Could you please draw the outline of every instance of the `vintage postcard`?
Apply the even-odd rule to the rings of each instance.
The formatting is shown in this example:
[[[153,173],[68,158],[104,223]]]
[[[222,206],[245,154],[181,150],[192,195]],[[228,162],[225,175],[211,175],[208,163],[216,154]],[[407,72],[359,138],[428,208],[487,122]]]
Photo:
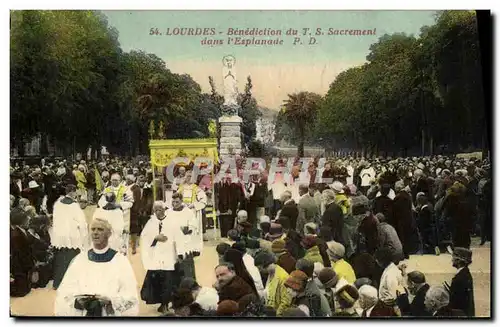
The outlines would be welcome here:
[[[175,11],[11,10],[10,19],[10,313],[14,317],[258,317],[438,319],[491,318],[492,169],[489,80],[491,17],[487,11],[309,11],[305,10],[241,11]]]

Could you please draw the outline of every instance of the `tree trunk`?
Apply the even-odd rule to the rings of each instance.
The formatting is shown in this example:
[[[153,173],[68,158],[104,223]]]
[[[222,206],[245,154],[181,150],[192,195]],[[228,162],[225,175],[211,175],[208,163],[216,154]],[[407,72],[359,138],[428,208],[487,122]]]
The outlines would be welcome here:
[[[47,134],[42,132],[42,133],[38,134],[40,135],[40,155],[41,157],[45,157],[48,156],[49,153],[48,149]]]
[[[25,155],[25,147],[24,140],[25,139],[21,138],[17,140],[16,145],[19,157],[24,157]]]
[[[299,139],[298,152],[298,156],[300,157],[304,157],[304,143],[305,127],[303,126],[299,126]]]
[[[424,128],[422,128],[421,133],[421,155],[424,156],[425,156],[425,132]]]
[[[430,151],[429,155],[432,156],[433,154],[434,144],[434,140],[432,134],[428,137],[430,138],[429,143],[429,151]]]

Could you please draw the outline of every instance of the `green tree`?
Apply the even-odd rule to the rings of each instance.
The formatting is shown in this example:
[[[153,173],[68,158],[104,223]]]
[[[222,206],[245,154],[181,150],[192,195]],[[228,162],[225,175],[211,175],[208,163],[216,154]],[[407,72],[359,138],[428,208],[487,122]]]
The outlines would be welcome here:
[[[298,156],[303,157],[304,155],[304,145],[306,129],[315,119],[321,100],[321,96],[311,92],[298,92],[300,93],[289,94],[287,100],[285,100],[283,105],[284,115],[289,123],[293,125],[296,129],[299,137],[298,150]]]

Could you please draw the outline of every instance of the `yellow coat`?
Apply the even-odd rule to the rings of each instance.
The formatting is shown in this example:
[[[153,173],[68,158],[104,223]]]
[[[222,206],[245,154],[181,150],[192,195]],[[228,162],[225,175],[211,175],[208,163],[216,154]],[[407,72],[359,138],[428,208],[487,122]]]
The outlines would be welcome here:
[[[336,273],[339,278],[341,278],[345,279],[348,283],[353,284],[356,280],[355,272],[354,271],[351,265],[343,259],[340,260],[336,262],[332,262],[332,267],[333,269]]]

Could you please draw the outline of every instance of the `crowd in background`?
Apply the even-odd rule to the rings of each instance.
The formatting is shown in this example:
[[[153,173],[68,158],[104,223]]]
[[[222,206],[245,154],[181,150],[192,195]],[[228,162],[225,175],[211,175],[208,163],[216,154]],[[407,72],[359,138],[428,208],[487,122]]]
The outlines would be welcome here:
[[[324,168],[317,169],[318,159],[310,165],[306,174],[310,183],[305,183],[297,166],[288,174],[278,174],[270,181],[267,170],[245,182],[236,181],[229,175],[216,183],[206,176],[195,181],[210,197],[203,211],[203,229],[220,227],[221,236],[229,240],[216,246],[221,262],[214,270],[217,281],[213,287],[201,287],[194,278],[185,278],[179,282],[171,299],[164,307],[170,308],[169,315],[184,316],[214,315],[223,316],[351,316],[371,317],[382,316],[474,316],[473,280],[467,267],[472,263],[471,236],[481,236],[481,245],[491,240],[492,222],[492,184],[488,160],[450,158],[438,156],[430,158],[360,159],[351,158],[328,161]],[[80,207],[95,204],[115,172],[124,177],[123,185],[129,188],[138,183],[145,198],[141,207],[131,210],[129,233],[140,234],[153,210],[153,192],[170,207],[171,196],[185,177],[190,178],[192,166],[175,168],[176,180],[162,185],[162,181],[155,180],[148,161],[127,161],[116,159],[95,163],[46,160],[32,166],[13,164],[11,170],[11,296],[25,296],[33,288],[46,286],[53,277],[52,254],[50,231],[54,202],[64,195],[67,185],[76,185]],[[406,273],[404,261],[412,254],[421,253],[438,255],[443,251],[450,252],[458,272],[449,285],[428,286],[424,273],[416,271]],[[242,160],[237,160],[238,170],[242,178]]]

